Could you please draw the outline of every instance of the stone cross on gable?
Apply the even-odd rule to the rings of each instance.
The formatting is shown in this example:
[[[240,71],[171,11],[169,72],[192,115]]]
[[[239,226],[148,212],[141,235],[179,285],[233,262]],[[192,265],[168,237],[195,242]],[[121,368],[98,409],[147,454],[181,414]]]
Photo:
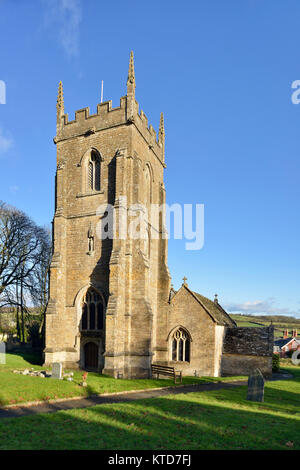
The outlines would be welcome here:
[[[187,279],[185,275],[183,278],[184,283],[183,281],[183,285],[187,286],[187,282],[186,284]]]

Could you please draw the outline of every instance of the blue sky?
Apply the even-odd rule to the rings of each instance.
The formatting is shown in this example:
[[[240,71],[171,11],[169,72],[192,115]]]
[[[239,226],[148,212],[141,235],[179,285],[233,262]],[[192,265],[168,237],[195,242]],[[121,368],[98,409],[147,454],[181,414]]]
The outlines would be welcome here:
[[[6,105],[0,104],[0,198],[28,213],[37,223],[49,225],[53,217],[56,150],[52,140],[55,134],[56,100],[58,81],[63,80],[66,112],[73,118],[75,110],[89,105],[92,113],[100,99],[101,80],[104,80],[104,100],[112,99],[114,107],[125,93],[130,49],[135,53],[136,98],[153,126],[158,129],[160,111],[164,111],[166,132],[166,164],[165,179],[168,203],[201,203],[205,205],[205,246],[199,251],[185,251],[185,241],[169,240],[169,265],[175,289],[180,286],[184,275],[188,278],[189,287],[211,298],[218,292],[220,302],[232,312],[286,314],[300,316],[300,264],[299,235],[300,106],[292,103],[292,82],[300,78],[300,3],[296,0],[193,0],[185,2],[170,0],[146,2],[133,0],[106,2],[99,0],[0,0],[0,79],[6,83]]]

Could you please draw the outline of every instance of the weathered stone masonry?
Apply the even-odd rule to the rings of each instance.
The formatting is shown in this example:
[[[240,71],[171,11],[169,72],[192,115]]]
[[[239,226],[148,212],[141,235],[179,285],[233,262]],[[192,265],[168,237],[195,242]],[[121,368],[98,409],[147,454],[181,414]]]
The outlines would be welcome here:
[[[222,362],[222,375],[239,375],[250,374],[255,368],[259,368],[265,376],[270,375],[272,371],[272,359],[274,335],[274,329],[271,325],[270,327],[244,327],[226,328],[224,336]]]
[[[147,219],[147,235],[145,239],[118,238],[101,240],[96,234],[99,227],[104,231],[106,224],[106,208],[110,205],[130,223],[134,215],[127,210],[133,204],[142,204],[149,209],[152,203],[159,205],[165,204],[164,172],[165,168],[165,140],[164,119],[161,113],[158,135],[135,100],[135,75],[133,57],[131,52],[127,83],[127,94],[120,99],[120,107],[112,108],[111,101],[98,104],[96,113],[91,115],[88,107],[77,111],[71,122],[64,110],[63,88],[60,82],[58,91],[56,135],[54,139],[57,150],[55,209],[53,224],[53,255],[50,271],[50,298],[46,314],[46,336],[45,365],[58,361],[66,367],[77,367],[97,370],[115,377],[149,377],[151,362],[172,365],[187,375],[218,375],[231,372],[235,363],[242,370],[241,358],[252,357],[245,362],[253,366],[254,359],[269,371],[270,358],[267,338],[260,337],[253,329],[239,342],[232,340],[237,349],[229,351],[230,337],[237,338],[240,330],[220,305],[190,290],[185,281],[177,292],[170,288],[171,280],[167,264],[167,240],[161,235],[165,232],[163,216],[154,222]],[[250,345],[242,346],[243,340]],[[158,237],[151,237],[154,232]]]

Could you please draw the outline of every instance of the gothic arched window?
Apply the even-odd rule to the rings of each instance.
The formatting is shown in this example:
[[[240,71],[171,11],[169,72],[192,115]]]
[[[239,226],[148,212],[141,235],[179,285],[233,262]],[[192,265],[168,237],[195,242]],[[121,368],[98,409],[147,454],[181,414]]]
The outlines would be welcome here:
[[[89,190],[92,191],[100,191],[101,183],[101,160],[99,155],[96,151],[92,151],[88,162],[87,177],[87,185]]]
[[[91,287],[87,292],[83,300],[82,309],[81,330],[102,330],[104,325],[104,307],[102,297]]]
[[[190,338],[188,334],[184,329],[180,328],[174,332],[174,333],[171,340],[172,342],[172,360],[175,361],[181,361],[190,362]]]

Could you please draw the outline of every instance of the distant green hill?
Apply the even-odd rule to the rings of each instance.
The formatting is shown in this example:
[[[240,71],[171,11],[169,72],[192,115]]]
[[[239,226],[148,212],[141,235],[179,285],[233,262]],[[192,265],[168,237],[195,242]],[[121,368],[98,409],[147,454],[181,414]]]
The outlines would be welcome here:
[[[237,324],[237,326],[252,327],[260,327],[269,326],[272,320],[274,328],[274,337],[283,337],[283,330],[288,329],[290,337],[292,334],[292,330],[297,328],[298,332],[298,336],[300,336],[300,319],[288,316],[276,315],[271,316],[267,315],[258,316],[254,315],[235,314],[230,314],[230,316]]]

